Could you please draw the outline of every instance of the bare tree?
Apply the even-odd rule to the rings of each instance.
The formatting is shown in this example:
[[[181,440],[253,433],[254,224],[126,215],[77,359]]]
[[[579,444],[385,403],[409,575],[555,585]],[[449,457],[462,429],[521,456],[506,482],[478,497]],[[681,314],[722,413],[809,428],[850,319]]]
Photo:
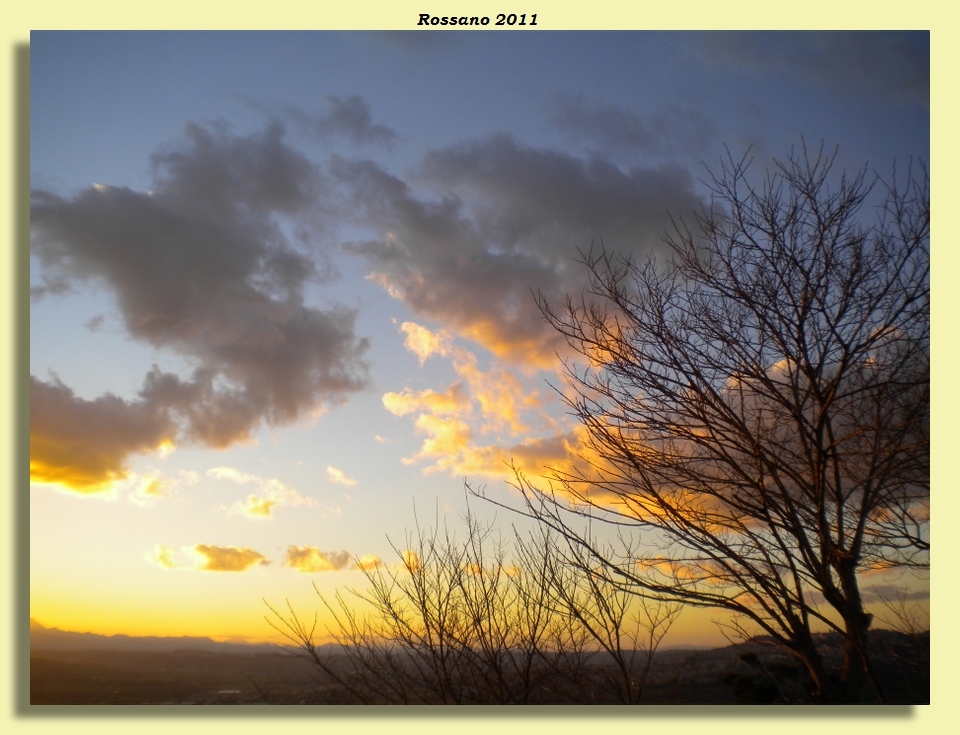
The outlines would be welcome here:
[[[566,542],[563,549],[557,547],[560,538],[545,527],[534,537],[538,542],[532,548],[527,542],[519,545],[521,558],[530,559],[531,548],[536,550],[537,567],[540,571],[541,588],[549,594],[551,608],[567,621],[571,631],[576,630],[602,657],[602,664],[578,671],[581,681],[590,684],[589,690],[610,693],[619,703],[636,704],[640,702],[651,671],[654,658],[661,641],[679,616],[682,607],[675,602],[636,595],[631,590],[613,582],[596,565],[583,546]]]
[[[834,156],[804,148],[783,160],[757,186],[751,183],[748,160],[728,157],[707,181],[714,199],[690,227],[680,219],[668,239],[670,261],[637,263],[594,249],[583,258],[593,280],[590,292],[556,312],[541,296],[541,309],[579,355],[566,363],[568,404],[589,435],[580,470],[555,475],[546,486],[516,474],[527,512],[580,548],[610,582],[641,595],[730,611],[737,635],[764,634],[794,654],[809,673],[817,701],[883,700],[871,673],[866,634],[872,622],[861,597],[859,575],[868,569],[927,566],[929,548],[929,201],[927,172],[886,183],[861,171],[852,176],[833,172]],[[617,527],[628,547],[639,539],[648,547],[640,557],[630,547],[615,556],[577,529],[583,517]],[[814,639],[817,628],[841,632],[846,644],[842,671],[829,672]]]
[[[544,531],[504,542],[491,525],[484,525],[468,512],[462,541],[447,528],[418,529],[407,537],[407,548],[395,548],[401,564],[366,570],[367,589],[337,594],[333,601],[319,595],[331,623],[324,628],[336,646],[318,646],[318,617],[305,621],[288,605],[284,613],[268,605],[273,616],[266,618],[287,640],[290,648],[313,662],[344,700],[365,703],[521,704],[608,701],[638,703],[656,649],[678,614],[677,607],[631,606],[638,598],[614,587],[601,576],[586,577],[578,565],[566,563],[552,533]]]

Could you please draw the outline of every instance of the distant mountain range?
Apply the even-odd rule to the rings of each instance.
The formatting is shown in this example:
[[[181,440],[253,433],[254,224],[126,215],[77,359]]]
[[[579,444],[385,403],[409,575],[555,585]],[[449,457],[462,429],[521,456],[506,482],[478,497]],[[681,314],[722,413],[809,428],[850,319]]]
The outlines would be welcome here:
[[[179,637],[136,637],[124,635],[104,635],[66,631],[44,626],[31,618],[30,623],[30,652],[53,651],[143,651],[166,652],[184,649],[199,650],[220,653],[277,653],[281,650],[274,644],[255,644],[220,642],[204,637],[183,636]]]
[[[250,654],[267,653],[276,654],[283,650],[276,645],[268,643],[256,644],[228,642],[218,642],[206,637],[185,636],[175,637],[159,637],[155,636],[139,637],[120,634],[107,636],[98,634],[73,632],[45,626],[30,618],[30,653],[49,651],[63,652],[70,651],[132,651],[168,652],[180,650],[195,650],[219,653]],[[679,645],[665,647],[661,650],[687,651],[706,650],[704,646]],[[339,648],[335,642],[320,646],[321,650]]]

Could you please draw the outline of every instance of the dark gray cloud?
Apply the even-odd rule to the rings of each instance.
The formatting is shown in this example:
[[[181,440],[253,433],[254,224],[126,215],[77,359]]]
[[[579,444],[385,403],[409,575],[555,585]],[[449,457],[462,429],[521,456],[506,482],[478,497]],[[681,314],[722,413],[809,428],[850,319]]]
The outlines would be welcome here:
[[[576,140],[585,140],[603,152],[631,152],[658,155],[697,154],[716,138],[717,132],[714,124],[696,110],[675,108],[641,116],[611,104],[590,101],[582,95],[559,93],[551,99],[550,108],[551,122],[558,129]]]
[[[383,144],[389,148],[397,139],[397,134],[392,128],[380,123],[374,123],[370,107],[364,99],[357,95],[344,96],[324,95],[323,100],[325,108],[322,112],[311,112],[300,106],[287,103],[276,105],[270,105],[244,97],[244,102],[250,107],[273,117],[279,117],[294,124],[297,128],[315,136],[322,138],[333,136],[343,138],[356,145]]]
[[[660,249],[664,232],[670,227],[669,213],[682,214],[699,206],[690,174],[677,166],[621,168],[602,158],[583,159],[556,151],[526,147],[502,135],[428,153],[423,162],[416,181],[437,195],[426,199],[404,182],[371,162],[335,161],[330,173],[350,189],[355,214],[379,230],[378,240],[351,244],[351,249],[367,257],[383,285],[418,314],[435,319],[484,345],[499,355],[522,362],[546,363],[562,345],[558,336],[544,321],[530,292],[539,290],[555,301],[570,293],[579,293],[585,284],[584,271],[574,262],[578,251],[601,241],[611,250],[644,254]]]
[[[261,423],[284,424],[365,385],[366,369],[362,356],[367,343],[354,334],[354,313],[345,309],[318,310],[303,303],[304,284],[323,277],[323,258],[306,243],[285,234],[292,228],[304,240],[324,188],[316,167],[284,143],[282,128],[274,123],[261,133],[240,138],[223,127],[188,126],[185,143],[154,155],[156,187],[148,193],[96,184],[67,199],[44,191],[33,191],[31,212],[32,250],[42,265],[43,284],[35,293],[58,291],[84,280],[104,286],[114,295],[127,332],[134,338],[184,356],[197,367],[189,380],[155,370],[147,376],[140,396],[146,417],[174,417],[180,424],[179,438],[220,447],[248,437]]]
[[[128,402],[110,393],[91,401],[77,397],[71,390],[56,379],[49,383],[30,376],[30,472],[33,479],[70,486],[80,492],[99,492],[105,483],[124,477],[126,473],[125,461],[128,455],[153,450],[176,436],[176,427],[163,408],[142,401]]]
[[[390,128],[382,124],[373,123],[369,107],[363,99],[356,95],[345,97],[326,95],[324,99],[328,110],[314,119],[313,128],[320,134],[338,134],[346,137],[356,144],[379,143],[391,144],[396,138],[396,133]]]
[[[816,84],[825,86],[845,95],[869,95],[894,101],[929,105],[929,34],[925,32],[712,32],[687,36],[687,47],[709,62],[719,62],[760,75],[785,74]]]
[[[880,602],[894,604],[901,602],[930,600],[930,590],[926,587],[915,589],[893,584],[882,584],[865,587],[862,596],[865,603]]]

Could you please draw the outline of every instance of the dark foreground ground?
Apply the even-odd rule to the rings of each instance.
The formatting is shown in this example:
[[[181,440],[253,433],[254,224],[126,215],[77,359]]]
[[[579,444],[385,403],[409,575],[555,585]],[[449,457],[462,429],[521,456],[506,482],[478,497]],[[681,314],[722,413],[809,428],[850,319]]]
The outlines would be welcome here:
[[[281,652],[244,654],[188,649],[168,651],[51,650],[33,651],[30,660],[30,704],[321,704],[346,702],[342,692],[324,682],[308,662]],[[793,662],[768,646],[750,643],[709,650],[668,650],[658,653],[641,702],[648,704],[753,704],[803,701],[804,678]],[[884,632],[875,667],[888,704],[929,704],[929,635],[918,640]],[[841,651],[826,641],[827,656],[836,661]],[[597,704],[611,701],[600,691],[589,696]]]

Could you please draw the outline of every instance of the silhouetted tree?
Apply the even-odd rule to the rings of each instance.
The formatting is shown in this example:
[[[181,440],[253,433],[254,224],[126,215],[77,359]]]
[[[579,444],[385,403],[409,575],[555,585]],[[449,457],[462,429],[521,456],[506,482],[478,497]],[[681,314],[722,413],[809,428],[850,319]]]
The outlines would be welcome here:
[[[929,546],[929,202],[927,171],[888,183],[865,173],[834,175],[834,156],[804,148],[783,160],[759,185],[751,184],[747,160],[728,157],[707,181],[714,197],[691,227],[679,218],[667,240],[672,257],[640,263],[610,255],[601,247],[583,256],[593,282],[590,292],[556,312],[541,296],[542,312],[579,355],[566,363],[570,407],[589,435],[580,470],[556,474],[546,486],[516,473],[526,512],[585,552],[581,567],[602,569],[606,581],[638,594],[730,611],[736,635],[765,634],[800,659],[814,683],[817,701],[859,701],[883,697],[871,674],[866,637],[872,618],[864,609],[858,574],[878,568],[927,566]],[[647,550],[612,554],[579,529],[584,518],[616,527],[628,546],[641,539]],[[817,626],[844,634],[845,657],[842,672],[829,673],[812,635]]]
[[[655,651],[678,614],[678,605],[631,605],[639,599],[596,575],[586,576],[577,565],[566,563],[550,532],[535,532],[525,538],[515,534],[510,544],[468,512],[462,541],[447,528],[415,529],[403,549],[395,548],[401,564],[366,569],[367,589],[337,594],[333,601],[320,597],[331,622],[325,631],[336,647],[318,645],[318,618],[303,619],[288,605],[285,613],[270,607],[269,623],[285,636],[291,648],[314,663],[327,680],[354,702],[406,704],[490,704],[639,702]]]

